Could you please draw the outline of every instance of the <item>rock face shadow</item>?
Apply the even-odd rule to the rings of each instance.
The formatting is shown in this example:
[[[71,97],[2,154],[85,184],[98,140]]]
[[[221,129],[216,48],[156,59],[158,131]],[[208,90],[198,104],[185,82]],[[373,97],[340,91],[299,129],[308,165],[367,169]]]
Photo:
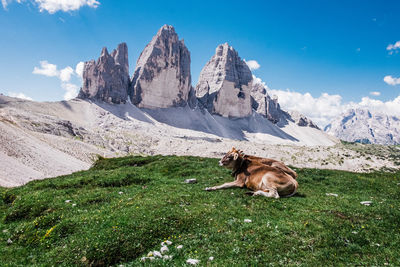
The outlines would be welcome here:
[[[192,109],[187,106],[186,107],[182,107],[159,109],[140,109],[145,113],[157,121],[174,127],[193,130],[216,135],[220,137],[238,140],[247,140],[245,134],[246,132],[251,133],[258,133],[267,134],[291,141],[298,142],[299,140],[286,133],[277,126],[269,121],[269,120],[254,112],[252,115],[244,118],[228,118],[217,115],[211,115],[206,109],[198,108]]]
[[[138,108],[129,102],[125,104],[110,104],[98,101],[95,102],[92,102],[95,104],[105,110],[106,110],[121,119],[126,120],[131,120],[133,119],[152,124],[154,124],[154,122],[145,114]]]

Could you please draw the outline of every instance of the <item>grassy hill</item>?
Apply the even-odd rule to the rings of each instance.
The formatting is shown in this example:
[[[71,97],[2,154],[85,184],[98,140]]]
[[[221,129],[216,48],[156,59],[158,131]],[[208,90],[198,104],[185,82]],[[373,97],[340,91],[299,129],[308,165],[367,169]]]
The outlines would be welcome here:
[[[230,189],[206,193],[203,188],[232,180],[229,171],[218,166],[216,159],[169,156],[149,157],[129,157],[110,159],[99,159],[90,170],[56,178],[32,182],[22,187],[10,189],[0,188],[0,261],[2,266],[31,265],[121,265],[128,266],[145,265],[176,266],[185,265],[188,258],[200,259],[200,266],[213,265],[299,265],[318,266],[327,265],[400,266],[400,173],[377,173],[365,174],[313,169],[298,169],[299,193],[296,197],[275,200],[245,195],[246,189]],[[167,254],[174,256],[169,260],[160,259],[144,263],[139,260],[149,252],[160,249],[160,243],[168,239],[173,242]],[[182,182],[188,178],[197,178],[198,184],[186,184]],[[372,206],[363,206],[360,201],[372,200]],[[335,193],[339,196],[327,196],[326,193]],[[176,245],[183,245],[183,249],[177,250]],[[214,257],[213,261],[207,261],[210,256]],[[248,218],[253,222],[244,222]]]

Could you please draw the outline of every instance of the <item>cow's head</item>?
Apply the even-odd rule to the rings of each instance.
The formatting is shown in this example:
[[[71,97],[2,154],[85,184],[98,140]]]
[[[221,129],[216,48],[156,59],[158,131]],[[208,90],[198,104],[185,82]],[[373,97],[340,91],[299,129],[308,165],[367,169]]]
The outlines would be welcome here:
[[[238,159],[242,159],[243,155],[243,152],[232,147],[232,149],[224,155],[224,157],[219,161],[219,165],[228,168],[232,168],[235,166]]]

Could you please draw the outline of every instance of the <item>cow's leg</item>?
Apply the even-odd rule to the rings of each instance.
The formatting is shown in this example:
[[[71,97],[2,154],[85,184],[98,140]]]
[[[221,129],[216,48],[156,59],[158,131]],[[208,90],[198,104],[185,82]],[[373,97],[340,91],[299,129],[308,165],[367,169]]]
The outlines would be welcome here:
[[[270,189],[259,190],[255,192],[254,192],[253,196],[257,196],[258,195],[268,197],[275,198],[279,198],[279,195],[276,189],[274,188],[268,188]]]
[[[244,183],[240,181],[235,181],[233,182],[225,183],[219,186],[209,187],[208,187],[204,190],[208,191],[212,191],[222,189],[224,189],[236,187],[243,187],[244,185]]]

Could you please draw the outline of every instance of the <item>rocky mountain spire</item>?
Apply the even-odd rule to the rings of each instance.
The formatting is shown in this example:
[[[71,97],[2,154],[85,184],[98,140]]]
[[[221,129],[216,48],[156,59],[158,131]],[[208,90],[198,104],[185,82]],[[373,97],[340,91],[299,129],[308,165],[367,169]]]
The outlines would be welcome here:
[[[215,54],[205,66],[200,73],[199,81],[195,89],[197,97],[201,105],[207,108],[210,113],[217,114],[226,117],[245,117],[251,115],[252,111],[250,99],[250,91],[252,84],[252,74],[246,63],[241,59],[236,51],[226,43],[217,47]]]
[[[86,62],[85,61],[83,73],[83,85],[78,96],[80,98],[86,98],[104,101],[110,103],[125,103],[128,98],[129,80],[128,50],[126,43],[121,43],[110,55],[105,47],[103,48],[100,56],[97,61],[93,60]]]
[[[142,108],[163,108],[186,105],[191,87],[190,58],[190,53],[186,47],[183,40],[179,40],[174,28],[168,25],[163,25],[143,51],[138,59],[136,68],[133,76],[130,94],[132,103]]]
[[[272,98],[267,92],[267,87],[264,82],[260,79],[254,76],[253,77],[253,81],[251,91],[251,104],[253,109],[258,113],[262,115],[275,124],[281,120],[286,118],[286,113],[281,110],[280,106],[276,97]]]

